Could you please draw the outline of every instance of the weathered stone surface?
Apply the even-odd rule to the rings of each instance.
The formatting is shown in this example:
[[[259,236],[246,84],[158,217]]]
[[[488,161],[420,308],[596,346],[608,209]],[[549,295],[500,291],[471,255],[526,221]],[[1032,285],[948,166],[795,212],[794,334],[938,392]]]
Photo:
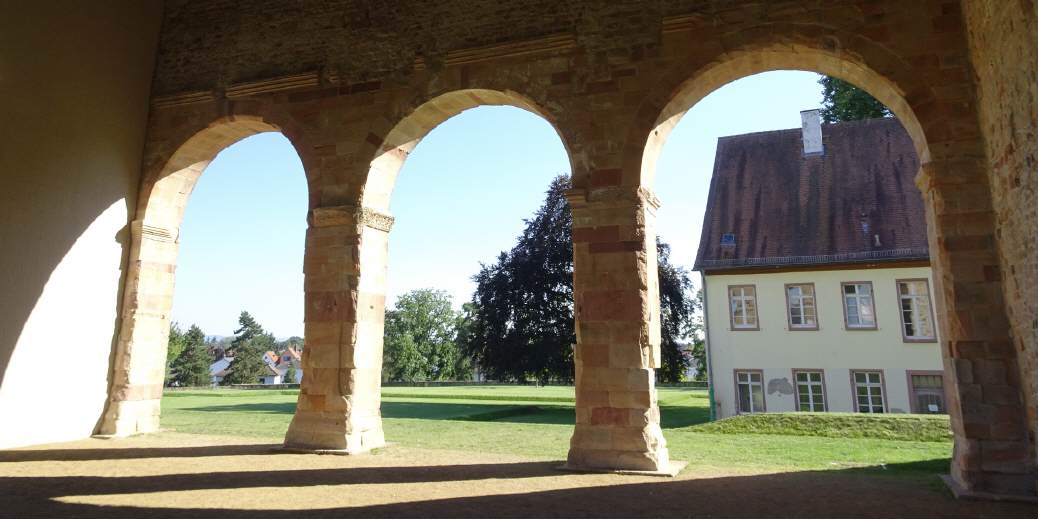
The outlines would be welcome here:
[[[668,463],[655,394],[654,371],[660,361],[653,185],[656,159],[673,125],[696,101],[730,81],[767,70],[802,69],[838,76],[863,87],[892,109],[913,139],[922,165],[918,180],[926,202],[935,287],[956,445],[953,477],[967,489],[1035,494],[1038,406],[1038,257],[1032,245],[1038,217],[1033,184],[1038,142],[1036,7],[1034,1],[851,1],[614,2],[525,0],[504,5],[466,2],[403,2],[391,10],[370,8],[364,1],[332,0],[296,2],[169,1],[163,27],[128,279],[109,410],[102,430],[149,430],[158,411],[142,404],[133,418],[135,388],[161,382],[160,362],[168,320],[180,218],[195,179],[220,149],[258,131],[282,131],[296,147],[307,174],[311,211],[304,268],[307,312],[306,380],[287,445],[359,451],[382,444],[378,397],[389,202],[396,177],[407,155],[428,131],[451,116],[478,105],[513,105],[539,114],[554,126],[570,154],[574,189],[568,194],[574,217],[577,419],[569,460],[572,466],[658,470]]]

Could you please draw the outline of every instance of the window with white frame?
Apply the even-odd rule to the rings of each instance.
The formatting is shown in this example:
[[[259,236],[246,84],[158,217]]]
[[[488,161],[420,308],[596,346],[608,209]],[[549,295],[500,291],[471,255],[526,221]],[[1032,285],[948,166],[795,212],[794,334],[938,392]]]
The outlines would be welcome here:
[[[765,411],[763,384],[763,377],[761,371],[736,371],[736,375],[738,408],[739,413],[754,413]]]
[[[795,371],[795,376],[797,399],[797,408],[800,411],[817,412],[823,412],[827,410],[825,400],[824,376],[822,371],[799,371]]]
[[[791,284],[786,286],[786,294],[789,324],[792,329],[817,329],[816,306],[814,285],[809,283],[804,284]]]
[[[744,286],[729,286],[730,312],[731,322],[733,329],[757,329],[758,325],[755,287],[751,285]]]
[[[852,371],[852,377],[854,384],[856,411],[862,413],[885,413],[885,397],[883,389],[883,376],[881,371]]]
[[[871,282],[863,282],[859,283],[842,283],[844,312],[847,327],[851,329],[871,329],[876,327],[873,291]]]
[[[903,335],[906,340],[915,341],[931,341],[935,339],[935,335],[928,284],[927,280],[898,280],[897,285],[900,304],[900,311]]]

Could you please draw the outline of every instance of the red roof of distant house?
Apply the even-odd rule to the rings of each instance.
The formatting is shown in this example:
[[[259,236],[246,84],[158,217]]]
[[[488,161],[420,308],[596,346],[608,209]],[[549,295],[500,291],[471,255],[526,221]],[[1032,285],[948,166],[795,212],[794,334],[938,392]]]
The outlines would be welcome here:
[[[718,140],[713,174],[695,269],[705,271],[726,269],[888,261],[925,260],[929,258],[923,198],[913,181],[919,166],[912,141],[897,119],[887,118],[822,125],[824,155],[804,156],[800,128],[723,137]]]

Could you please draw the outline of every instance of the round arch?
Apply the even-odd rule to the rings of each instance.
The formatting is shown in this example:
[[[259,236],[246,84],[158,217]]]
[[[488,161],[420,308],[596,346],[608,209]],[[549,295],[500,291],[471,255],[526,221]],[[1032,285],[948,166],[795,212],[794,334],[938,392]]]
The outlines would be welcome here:
[[[638,137],[631,138],[631,144],[644,142],[640,156],[638,185],[649,188],[654,184],[656,163],[669,134],[686,112],[710,93],[733,81],[759,73],[782,70],[793,70],[815,72],[843,79],[866,91],[889,108],[901,122],[914,143],[921,167],[925,167],[930,161],[930,152],[922,125],[909,103],[906,89],[885,76],[846,54],[813,46],[797,44],[787,44],[739,49],[727,53],[721,58],[706,64],[690,74],[672,74],[686,78],[663,82],[674,86],[667,94],[659,96],[664,101],[656,105],[663,108],[650,114],[644,110],[642,116],[655,117],[645,141]],[[636,152],[627,155],[629,161],[638,156]]]
[[[131,249],[122,299],[122,317],[114,350],[108,400],[105,412],[98,426],[98,434],[121,436],[157,431],[159,427],[160,403],[165,374],[165,365],[181,222],[190,195],[203,171],[222,150],[252,135],[267,132],[282,132],[280,127],[258,116],[238,115],[220,117],[180,142],[168,157],[157,157],[153,169],[147,170],[139,192],[136,217],[130,224]]]
[[[548,112],[530,98],[514,91],[475,88],[456,90],[441,94],[426,100],[397,122],[386,135],[371,161],[361,198],[363,208],[387,213],[396,179],[405,160],[423,138],[438,125],[467,110],[483,106],[511,106],[525,110],[546,120],[552,126],[570,157],[569,148],[553,117]]]

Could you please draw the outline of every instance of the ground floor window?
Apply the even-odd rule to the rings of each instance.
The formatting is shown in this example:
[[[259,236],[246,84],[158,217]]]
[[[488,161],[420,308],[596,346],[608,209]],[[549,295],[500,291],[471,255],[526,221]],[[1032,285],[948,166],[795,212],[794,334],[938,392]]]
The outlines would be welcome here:
[[[797,407],[797,411],[816,412],[823,412],[827,410],[826,405],[824,379],[824,375],[822,371],[806,370],[794,370],[794,376],[796,383]]]
[[[761,371],[757,370],[741,370],[736,372],[737,396],[739,413],[753,413],[765,411],[763,384],[763,376]]]
[[[851,373],[855,394],[855,407],[857,412],[866,413],[885,413],[885,397],[883,383],[883,375],[881,371],[852,371]]]
[[[946,413],[944,398],[943,375],[938,372],[909,372],[909,387],[911,394],[912,411],[916,413],[929,414],[942,414]]]

